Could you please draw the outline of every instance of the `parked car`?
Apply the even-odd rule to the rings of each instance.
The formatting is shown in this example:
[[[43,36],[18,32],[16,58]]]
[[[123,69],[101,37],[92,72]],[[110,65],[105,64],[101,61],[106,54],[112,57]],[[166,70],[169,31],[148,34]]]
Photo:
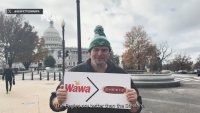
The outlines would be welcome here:
[[[186,70],[180,70],[176,73],[181,74],[187,74],[189,72]]]
[[[55,68],[47,67],[45,68],[47,72],[51,73],[55,72]]]
[[[197,69],[197,75],[200,76],[200,69]]]

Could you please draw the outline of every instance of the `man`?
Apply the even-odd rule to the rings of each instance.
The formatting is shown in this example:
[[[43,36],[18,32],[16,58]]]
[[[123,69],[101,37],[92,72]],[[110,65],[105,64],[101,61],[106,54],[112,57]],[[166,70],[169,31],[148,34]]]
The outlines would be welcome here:
[[[75,72],[87,72],[106,73],[126,73],[124,70],[119,67],[115,66],[109,59],[111,48],[109,41],[107,40],[103,30],[102,26],[97,26],[95,30],[95,36],[94,38],[90,44],[89,48],[90,58],[85,62],[77,66],[70,69],[70,71]],[[131,110],[125,109],[121,109],[101,108],[68,108],[68,109],[67,113],[100,113],[98,112],[105,113],[140,113],[141,109],[142,109],[141,104],[142,104],[141,97],[140,95],[139,97],[139,93],[131,79],[131,89],[127,89],[126,95],[128,100],[132,105],[132,106]],[[51,97],[50,98],[50,107],[53,111],[60,112],[58,111],[63,111],[67,108],[61,106],[63,102],[67,100],[67,93],[63,86],[63,79],[60,84],[59,84],[57,88],[56,93],[52,93]]]
[[[12,82],[14,78],[14,74],[12,70],[9,66],[10,65],[6,65],[6,68],[3,73],[2,79],[3,81],[5,76],[6,87],[7,95],[8,93],[8,82],[10,86],[9,92],[10,91],[11,91],[12,86]]]

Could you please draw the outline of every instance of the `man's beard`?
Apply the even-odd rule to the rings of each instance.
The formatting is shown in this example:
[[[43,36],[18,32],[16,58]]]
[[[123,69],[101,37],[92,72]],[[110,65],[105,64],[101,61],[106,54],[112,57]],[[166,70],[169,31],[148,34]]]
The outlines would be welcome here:
[[[103,58],[96,58],[95,60],[95,64],[98,66],[102,66],[106,65],[107,59]]]

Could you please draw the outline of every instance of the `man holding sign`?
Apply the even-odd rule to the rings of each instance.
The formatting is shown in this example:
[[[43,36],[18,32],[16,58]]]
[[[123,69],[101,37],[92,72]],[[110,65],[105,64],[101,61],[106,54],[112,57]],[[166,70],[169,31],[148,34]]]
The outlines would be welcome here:
[[[74,92],[81,91],[87,93],[89,93],[91,89],[90,86],[84,85],[85,86],[80,86],[80,81],[73,81],[76,83],[70,84],[70,82],[67,78],[63,79],[59,85],[58,86],[55,93],[52,93],[51,97],[50,98],[50,108],[54,111],[58,112],[61,111],[68,110],[67,113],[100,113],[98,112],[105,113],[140,113],[142,106],[141,107],[142,102],[141,97],[139,93],[132,80],[125,77],[121,77],[126,79],[131,84],[131,88],[129,88],[121,86],[115,86],[109,85],[104,87],[100,89],[97,87],[100,85],[95,85],[95,84],[91,79],[92,76],[88,75],[85,80],[89,83],[93,85],[96,89],[93,94],[88,98],[87,96],[86,102],[90,101],[91,97],[98,93],[99,94],[101,94],[99,90],[104,91],[104,94],[108,93],[122,95],[131,106],[129,108],[131,109],[126,109],[126,107],[119,105],[112,105],[100,104],[95,105],[75,106],[64,106],[69,103],[71,103],[67,101],[72,101],[71,97],[74,96],[70,93],[73,91]],[[127,73],[121,68],[114,65],[109,59],[111,51],[111,49],[110,42],[107,40],[102,27],[98,25],[95,29],[95,36],[93,40],[91,42],[89,48],[90,58],[85,62],[77,66],[70,69],[71,73],[76,72],[91,72],[95,73],[100,74],[103,76],[107,75],[102,73],[112,73],[116,78],[121,75],[117,74],[113,74],[115,73],[119,73],[122,75]],[[76,97],[78,98],[74,98],[78,101],[82,99],[80,98]],[[100,98],[99,98],[100,101],[106,101],[102,99]],[[113,79],[110,79],[111,83]],[[123,85],[126,86],[127,84]]]

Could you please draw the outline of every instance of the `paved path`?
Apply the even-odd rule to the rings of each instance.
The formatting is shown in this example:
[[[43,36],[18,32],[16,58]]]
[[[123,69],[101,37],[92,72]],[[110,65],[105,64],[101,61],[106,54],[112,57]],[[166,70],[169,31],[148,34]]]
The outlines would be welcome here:
[[[16,85],[13,86],[12,91],[7,94],[6,95],[5,83],[6,82],[1,80],[0,83],[0,113],[55,113],[49,107],[49,101],[50,93],[55,90],[56,86],[58,85],[59,81],[52,81],[54,80],[49,81],[41,80],[43,81],[37,80],[26,80],[24,81],[20,80],[16,80]],[[66,110],[65,112],[62,113],[66,113]]]

